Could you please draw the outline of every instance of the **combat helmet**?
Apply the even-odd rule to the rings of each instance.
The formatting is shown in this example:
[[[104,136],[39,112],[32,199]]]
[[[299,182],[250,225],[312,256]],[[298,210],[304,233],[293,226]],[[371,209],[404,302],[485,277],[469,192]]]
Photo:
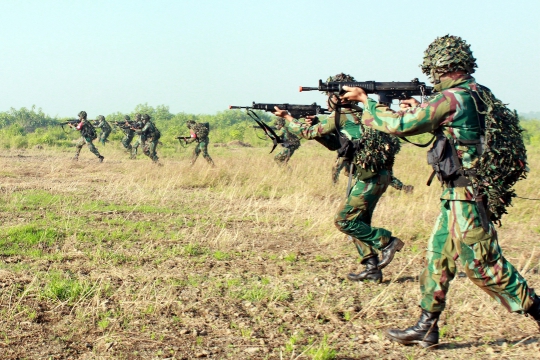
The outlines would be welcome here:
[[[142,115],[140,113],[136,113],[135,117],[136,121],[141,121]]]
[[[129,115],[125,115],[125,117],[124,117],[126,121],[129,121],[130,120],[130,116]]]
[[[78,115],[78,116],[83,118],[84,119],[88,118],[87,117],[87,113],[84,111],[80,111]]]
[[[330,76],[327,80],[327,82],[354,82],[355,80],[353,76],[344,73],[340,73],[334,76]]]
[[[99,115],[97,118],[97,120],[101,121],[105,120],[105,117],[103,115]]]
[[[475,59],[469,45],[459,36],[446,35],[442,37],[437,37],[428,47],[424,53],[423,63],[420,66],[424,74],[428,75],[433,83],[438,83],[440,76],[445,73],[457,71],[464,71],[469,74],[474,73],[477,66]]]
[[[143,114],[145,115],[142,115],[142,120],[145,121],[149,121],[151,117],[147,114]]]
[[[190,121],[187,121],[186,126],[191,129],[196,123],[196,122],[192,120],[188,120]]]

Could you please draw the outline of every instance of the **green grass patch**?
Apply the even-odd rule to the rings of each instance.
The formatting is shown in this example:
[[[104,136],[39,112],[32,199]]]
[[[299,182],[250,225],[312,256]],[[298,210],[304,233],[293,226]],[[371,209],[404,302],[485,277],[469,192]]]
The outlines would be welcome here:
[[[10,228],[0,231],[0,254],[9,256],[14,255],[25,255],[33,257],[39,257],[43,254],[43,250],[50,247],[63,239],[63,235],[59,233],[54,229],[48,228],[41,228],[34,224],[23,225]]]
[[[95,288],[89,281],[84,280],[80,280],[59,272],[52,272],[48,274],[48,278],[41,291],[41,297],[55,301],[68,302],[69,304],[73,304],[81,298],[90,296],[94,292]]]

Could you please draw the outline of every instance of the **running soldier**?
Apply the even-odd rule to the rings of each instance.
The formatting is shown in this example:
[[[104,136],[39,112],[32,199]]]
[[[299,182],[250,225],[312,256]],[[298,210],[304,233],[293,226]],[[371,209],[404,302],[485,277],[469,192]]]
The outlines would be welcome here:
[[[73,160],[76,161],[78,160],[81,149],[86,144],[91,152],[97,156],[99,160],[99,162],[103,162],[104,158],[99,152],[95,146],[94,146],[93,142],[97,137],[96,131],[91,122],[87,120],[87,114],[85,111],[81,111],[78,115],[80,121],[77,125],[69,124],[68,125],[76,130],[81,132],[81,137],[76,143],[76,152]]]
[[[291,157],[294,153],[300,146],[300,141],[299,137],[290,132],[285,125],[285,120],[282,118],[278,118],[276,122],[276,129],[275,133],[284,141],[280,144],[284,148],[279,153],[275,155],[274,159],[278,165],[286,165]]]
[[[135,132],[131,127],[130,121],[130,117],[129,115],[125,115],[125,121],[124,126],[119,126],[124,134],[124,138],[121,141],[122,144],[126,151],[130,152],[132,148],[132,147],[131,143],[134,137],[135,133]]]
[[[335,226],[342,232],[351,237],[360,256],[361,263],[365,266],[365,270],[357,274],[353,273],[348,274],[348,279],[352,281],[370,281],[381,282],[383,277],[381,270],[392,261],[396,252],[401,250],[404,244],[399,238],[393,236],[388,229],[371,227],[372,215],[379,200],[391,182],[391,170],[395,153],[399,150],[399,142],[397,138],[385,135],[383,139],[376,131],[364,129],[360,122],[361,109],[352,104],[340,109],[339,119],[336,120],[335,104],[339,101],[335,94],[328,94],[328,108],[333,111],[327,118],[312,126],[294,118],[285,110],[276,109],[275,115],[283,118],[288,121],[288,130],[294,134],[309,140],[317,139],[336,132],[336,125],[341,135],[338,136],[352,140],[358,140],[365,141],[373,146],[365,153],[355,155],[355,160],[369,158],[367,162],[355,164],[353,171],[355,182],[347,197],[340,206],[334,218]],[[327,80],[344,82],[355,81],[352,76],[341,73]],[[382,258],[378,259],[380,251]]]
[[[154,163],[158,163],[157,148],[161,134],[147,113],[142,116],[142,121],[143,127],[139,130],[134,131],[141,134],[141,139],[144,139],[143,149],[143,153],[151,159]]]
[[[438,320],[445,307],[449,287],[456,274],[456,261],[459,257],[469,279],[509,311],[531,315],[540,327],[540,299],[513,265],[505,259],[498,242],[496,230],[492,221],[499,219],[506,210],[504,205],[498,209],[497,204],[510,202],[512,195],[511,186],[527,171],[524,146],[517,116],[512,112],[485,87],[478,85],[472,75],[477,65],[469,45],[459,37],[447,35],[433,41],[425,51],[422,70],[434,85],[435,94],[422,104],[413,99],[405,100],[412,108],[395,112],[389,108],[367,97],[364,89],[345,87],[344,100],[361,102],[365,105],[362,121],[366,126],[384,132],[401,136],[433,132],[437,139],[428,154],[428,161],[434,169],[431,180],[435,174],[443,184],[440,213],[427,246],[427,265],[420,274],[421,303],[421,316],[416,324],[404,330],[392,329],[387,332],[389,339],[404,344],[417,344],[426,347],[438,344],[439,338]],[[510,186],[494,197],[490,194],[507,181]],[[506,149],[489,148],[498,141],[508,145]],[[502,165],[509,163],[513,166],[501,170]],[[518,175],[511,178],[507,177],[509,173]]]
[[[209,125],[201,123],[197,123],[193,120],[189,120],[186,125],[190,131],[190,138],[185,140],[186,144],[194,142],[198,142],[196,146],[193,153],[190,164],[193,165],[202,151],[204,157],[207,161],[207,162],[213,166],[215,165],[212,159],[208,153],[209,136]]]
[[[141,129],[143,125],[142,122],[142,117],[140,113],[135,114],[135,121],[134,123],[130,125],[130,128],[133,132],[134,136],[137,135],[137,138],[135,142],[131,148],[131,154],[130,159],[136,159],[139,146],[143,146],[143,149],[145,144],[145,139],[141,134],[140,132],[136,133],[136,131]]]
[[[99,115],[96,121],[96,128],[100,128],[102,131],[99,137],[99,142],[101,142],[104,146],[106,141],[112,130],[112,128],[103,115]]]

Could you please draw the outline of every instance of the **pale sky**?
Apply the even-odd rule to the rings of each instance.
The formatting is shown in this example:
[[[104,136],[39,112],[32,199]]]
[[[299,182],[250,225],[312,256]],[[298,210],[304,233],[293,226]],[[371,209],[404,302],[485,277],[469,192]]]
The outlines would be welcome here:
[[[384,1],[303,0],[275,1],[210,0],[146,1],[123,0],[111,1],[25,1],[5,0],[0,3],[2,58],[0,111],[36,105],[52,116],[74,116],[81,110],[86,110],[90,117],[115,112],[131,112],[137,104],[168,105],[173,113],[211,114],[227,109],[229,105],[247,105],[253,102],[324,103],[324,97],[317,92],[299,93],[298,86],[316,86],[318,79],[341,72],[350,73],[359,81],[408,81],[416,77],[428,81],[419,68],[425,48],[438,36],[449,34],[461,36],[471,45],[479,67],[474,75],[478,82],[488,87],[501,99],[520,112],[539,111],[540,53],[538,42],[540,31],[540,0],[476,0],[441,2],[388,0]]]

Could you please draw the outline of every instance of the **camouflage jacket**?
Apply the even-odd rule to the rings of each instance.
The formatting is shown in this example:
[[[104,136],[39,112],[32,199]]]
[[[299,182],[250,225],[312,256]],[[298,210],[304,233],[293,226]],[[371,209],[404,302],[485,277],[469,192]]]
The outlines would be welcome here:
[[[278,135],[283,141],[282,146],[288,148],[292,150],[295,150],[299,148],[301,144],[300,145],[300,140],[298,136],[289,131],[287,126],[275,130],[276,135]]]
[[[434,131],[441,126],[444,135],[451,140],[478,140],[480,136],[480,128],[475,103],[469,90],[477,90],[477,85],[473,77],[467,75],[460,79],[443,81],[434,87],[436,93],[430,97],[429,101],[425,102],[418,106],[407,110],[394,111],[383,105],[369,98],[362,117],[362,122],[367,126],[383,132],[400,136],[414,135]],[[464,169],[469,169],[474,167],[478,160],[479,155],[475,146],[459,145],[453,142]],[[473,200],[473,186],[466,187],[444,188],[441,199],[456,200]]]
[[[292,133],[300,137],[310,140],[323,137],[328,134],[335,132],[335,112],[333,112],[328,116],[315,125],[310,126],[297,119],[288,123],[288,130]],[[340,126],[340,132],[346,136],[350,140],[357,140],[362,139],[362,128],[359,116],[361,109],[344,109],[341,110],[339,122]],[[376,173],[366,169],[360,169],[357,166],[356,173],[358,178],[365,179],[369,178],[375,175]]]
[[[186,139],[186,143],[191,143],[195,141],[199,142],[208,140],[208,136],[209,132],[208,128],[204,125],[200,123],[195,123],[190,130],[191,138],[187,140]]]
[[[112,130],[112,128],[108,122],[104,119],[103,118],[96,126],[97,128],[101,128],[103,132],[111,132]]]
[[[134,131],[137,132],[135,133],[142,135],[140,136],[146,139],[153,138],[151,139],[155,140],[159,139],[161,135],[159,131],[153,122],[149,120],[149,121],[146,122],[142,128],[142,129]]]
[[[77,130],[81,132],[81,136],[85,138],[91,139],[93,140],[97,138],[97,135],[94,127],[89,120],[83,120],[77,125],[76,130]]]

